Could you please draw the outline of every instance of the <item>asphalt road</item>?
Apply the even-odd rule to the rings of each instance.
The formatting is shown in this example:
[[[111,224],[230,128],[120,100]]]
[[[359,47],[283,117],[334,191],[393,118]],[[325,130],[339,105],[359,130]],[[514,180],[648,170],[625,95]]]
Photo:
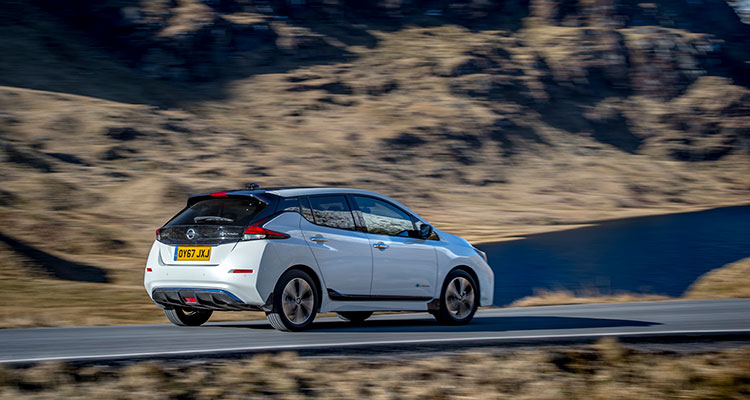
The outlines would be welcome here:
[[[750,299],[731,300],[671,301],[480,310],[470,325],[459,327],[437,325],[429,314],[397,314],[376,316],[361,326],[352,326],[335,318],[321,318],[309,331],[297,333],[275,332],[266,321],[209,323],[201,327],[178,327],[170,325],[148,325],[0,330],[0,363],[20,363],[57,360],[84,361],[163,357],[204,356],[226,357],[255,352],[288,350],[349,351],[365,348],[378,350],[396,346],[415,347],[427,345],[438,347],[455,345],[494,344],[501,345],[523,340],[528,341],[549,342],[575,338],[594,338],[606,336],[639,337],[750,333]]]

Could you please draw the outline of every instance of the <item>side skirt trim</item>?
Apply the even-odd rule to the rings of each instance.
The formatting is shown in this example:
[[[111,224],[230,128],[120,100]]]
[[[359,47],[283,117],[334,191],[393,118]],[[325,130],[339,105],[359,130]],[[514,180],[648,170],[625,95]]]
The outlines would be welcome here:
[[[343,294],[335,290],[329,288],[327,291],[328,296],[331,300],[346,301],[428,301],[433,299],[432,297],[414,296],[405,296],[383,295],[361,295]]]

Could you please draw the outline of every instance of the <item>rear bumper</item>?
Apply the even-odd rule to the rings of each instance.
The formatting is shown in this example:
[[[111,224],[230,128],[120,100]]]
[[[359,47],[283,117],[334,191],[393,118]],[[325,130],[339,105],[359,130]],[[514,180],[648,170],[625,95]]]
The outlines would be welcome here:
[[[151,294],[153,301],[164,308],[171,308],[176,307],[224,311],[261,310],[260,306],[248,304],[244,303],[241,299],[229,291],[221,289],[199,288],[156,288]]]
[[[163,307],[185,307],[218,310],[258,310],[265,306],[270,291],[262,293],[258,291],[257,282],[261,267],[257,251],[235,251],[225,257],[219,265],[169,265],[162,260],[159,249],[159,244],[155,242],[149,255],[144,274],[144,284],[146,291],[155,303]],[[232,273],[236,268],[251,271],[251,273]],[[195,298],[197,303],[187,303],[184,297]]]

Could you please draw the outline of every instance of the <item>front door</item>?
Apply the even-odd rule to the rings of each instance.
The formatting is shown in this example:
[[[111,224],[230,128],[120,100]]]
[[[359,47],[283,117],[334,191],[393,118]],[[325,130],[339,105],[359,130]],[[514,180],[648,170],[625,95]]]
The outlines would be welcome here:
[[[414,233],[415,227],[411,217],[401,209],[385,201],[370,196],[352,196],[365,226],[370,244],[373,248],[373,274],[371,295],[374,297],[383,296],[409,299],[432,298],[435,292],[437,276],[437,255],[432,241],[409,236]]]

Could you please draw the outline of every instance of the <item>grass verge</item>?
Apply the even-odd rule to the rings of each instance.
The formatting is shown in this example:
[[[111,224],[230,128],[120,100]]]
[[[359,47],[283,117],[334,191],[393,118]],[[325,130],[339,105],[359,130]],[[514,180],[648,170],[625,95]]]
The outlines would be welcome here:
[[[718,298],[750,298],[750,284],[747,283],[750,276],[750,257],[727,265],[709,272],[700,277],[697,281],[690,286],[683,297],[693,299]]]
[[[336,399],[370,398],[377,399],[446,399],[450,398],[481,399],[617,399],[650,398],[707,399],[746,399],[750,389],[750,348],[737,349],[695,354],[651,353],[630,350],[611,338],[590,346],[548,349],[519,350],[508,352],[471,352],[418,359],[369,361],[337,358],[299,358],[294,353],[263,354],[244,360],[173,364],[157,362],[141,362],[120,367],[96,366],[75,366],[61,363],[41,364],[30,367],[0,367],[0,399],[88,398],[157,399],[167,398],[198,399],[218,398],[241,399],[258,397],[291,399],[309,397]]]
[[[670,297],[660,295],[640,294],[630,293],[624,292],[613,295],[604,295],[594,290],[589,290],[578,293],[567,290],[557,290],[553,291],[545,290],[535,290],[534,296],[528,296],[515,301],[509,307],[525,307],[551,305],[582,304],[627,302],[669,300]]]

